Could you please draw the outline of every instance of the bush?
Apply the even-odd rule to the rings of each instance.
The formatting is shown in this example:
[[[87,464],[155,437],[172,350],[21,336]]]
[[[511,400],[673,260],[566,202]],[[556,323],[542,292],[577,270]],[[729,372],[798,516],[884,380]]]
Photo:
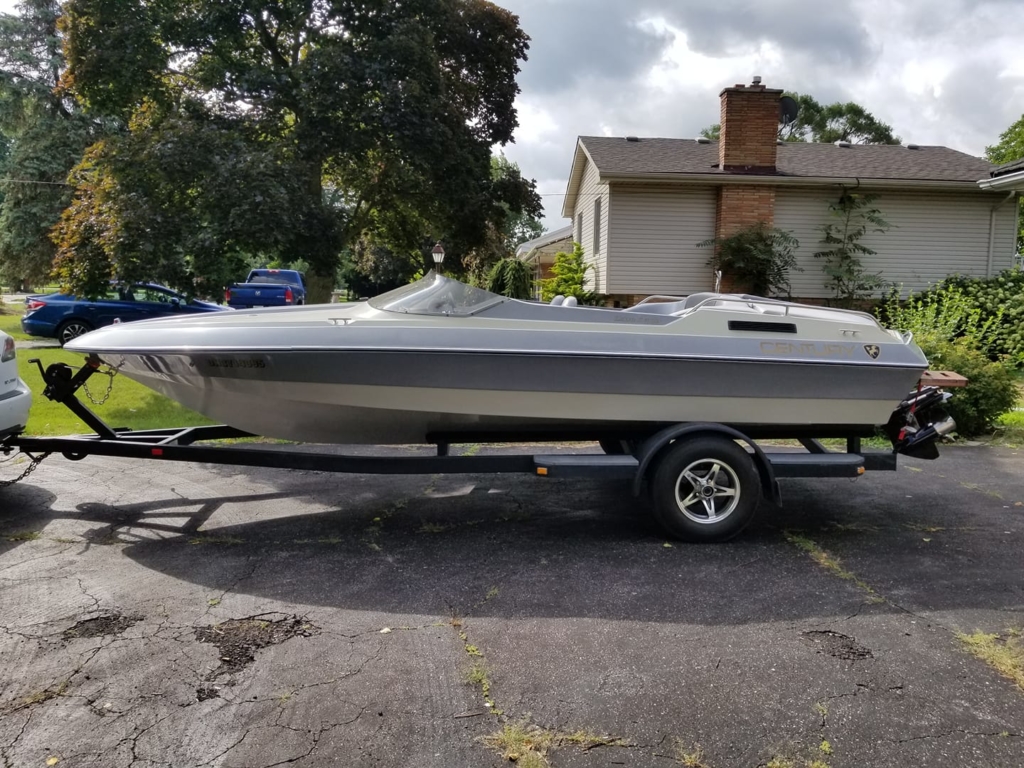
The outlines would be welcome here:
[[[1005,323],[1005,311],[999,307],[980,306],[976,294],[972,296],[962,285],[963,278],[951,278],[925,295],[900,303],[897,295],[893,295],[877,312],[887,326],[912,332],[933,369],[955,371],[969,380],[968,387],[953,390],[948,409],[958,426],[957,432],[965,438],[991,432],[1000,416],[1014,408],[1019,396],[1012,372],[1012,358],[1003,356],[993,360],[987,354],[998,348]]]
[[[542,301],[548,302],[556,296],[561,295],[566,297],[575,296],[580,304],[592,304],[597,303],[599,297],[593,292],[586,289],[585,285],[587,272],[593,270],[593,265],[585,261],[583,247],[578,243],[574,243],[574,249],[572,253],[560,252],[556,254],[551,270],[552,277],[541,280]]]
[[[972,335],[978,337],[978,328],[985,327],[985,333],[977,339],[977,346],[992,360],[1006,359],[1019,368],[1024,362],[1024,272],[1008,270],[993,278],[969,278],[961,276],[952,276],[914,297],[913,301],[923,306],[940,305],[954,297],[961,297],[974,311],[975,315],[964,315],[965,320],[969,318],[976,327],[962,326],[953,328],[951,338]]]
[[[972,437],[991,432],[1000,416],[1013,409],[1017,402],[1019,393],[1009,366],[1003,362],[993,362],[977,349],[971,347],[969,339],[964,338],[951,342],[926,333],[917,340],[928,358],[931,368],[954,371],[968,378],[969,384],[966,388],[951,390],[952,396],[947,409],[957,424],[957,433],[964,437]]]
[[[800,242],[790,233],[759,222],[728,236],[703,241],[697,244],[698,247],[715,247],[715,252],[707,264],[721,271],[756,296],[790,295],[789,270],[803,271],[796,264],[795,252]]]
[[[530,267],[522,261],[516,258],[506,258],[497,262],[489,272],[487,287],[489,291],[515,299],[527,300],[532,298],[532,288],[533,280]]]
[[[934,294],[912,297],[905,302],[900,302],[898,290],[894,290],[885,302],[876,309],[876,313],[884,325],[913,333],[918,339],[927,338],[939,341],[952,341],[963,338],[973,348],[987,351],[994,343],[1002,321],[1001,310],[993,314],[984,313],[975,300],[969,296],[957,284],[950,284]]]

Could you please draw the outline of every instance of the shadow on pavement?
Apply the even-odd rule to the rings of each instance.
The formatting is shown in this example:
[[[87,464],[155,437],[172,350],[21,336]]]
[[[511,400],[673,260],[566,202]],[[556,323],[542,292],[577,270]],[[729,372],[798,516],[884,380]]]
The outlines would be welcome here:
[[[15,485],[0,489],[0,556],[12,551],[22,543],[36,539],[51,518],[47,516],[39,514],[39,510],[49,509],[57,497],[48,491],[24,481]]]

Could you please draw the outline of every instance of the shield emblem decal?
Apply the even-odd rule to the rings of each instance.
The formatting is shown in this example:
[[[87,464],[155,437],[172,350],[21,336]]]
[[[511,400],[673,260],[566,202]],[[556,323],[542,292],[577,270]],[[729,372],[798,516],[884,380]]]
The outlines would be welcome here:
[[[878,359],[880,352],[880,347],[876,345],[871,344],[869,345],[864,345],[864,348],[868,355],[873,359]]]

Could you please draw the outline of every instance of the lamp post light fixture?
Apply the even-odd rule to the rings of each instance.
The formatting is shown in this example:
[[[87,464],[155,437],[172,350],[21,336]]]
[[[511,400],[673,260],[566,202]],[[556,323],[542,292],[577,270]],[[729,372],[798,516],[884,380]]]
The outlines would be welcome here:
[[[445,251],[439,240],[432,249],[432,256],[438,272],[439,274],[441,270],[441,266],[445,256]]]

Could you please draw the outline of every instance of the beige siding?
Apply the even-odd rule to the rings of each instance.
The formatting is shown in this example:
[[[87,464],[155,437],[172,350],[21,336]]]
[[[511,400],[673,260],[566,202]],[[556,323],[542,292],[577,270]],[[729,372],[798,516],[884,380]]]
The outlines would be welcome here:
[[[714,237],[717,191],[714,187],[635,187],[614,185],[611,192],[611,209],[609,219],[611,234],[607,294],[660,294],[683,295],[713,288],[711,269],[707,264],[711,249],[695,247],[697,243]]]
[[[573,238],[583,246],[586,261],[594,264],[594,271],[588,275],[594,279],[593,289],[600,293],[608,293],[607,284],[607,259],[609,243],[609,195],[608,184],[600,182],[597,167],[587,160],[583,175],[573,217]],[[601,199],[601,250],[595,250],[594,231],[594,204],[597,199]],[[581,213],[583,224],[581,233],[578,222]]]
[[[994,194],[974,193],[910,192],[900,193],[880,191],[875,204],[894,227],[884,233],[870,233],[861,241],[878,253],[862,260],[867,271],[881,273],[886,280],[903,286],[904,293],[920,290],[950,274],[985,276],[988,264],[990,211],[1002,198]],[[792,232],[800,242],[798,263],[805,271],[791,273],[792,293],[797,297],[829,297],[820,260],[813,257],[814,252],[822,249],[820,227],[829,221],[828,203],[838,197],[838,190],[779,188],[776,195],[775,222],[777,227]],[[993,274],[1012,265],[1014,250],[1014,209],[1008,204],[997,210],[992,265]]]

